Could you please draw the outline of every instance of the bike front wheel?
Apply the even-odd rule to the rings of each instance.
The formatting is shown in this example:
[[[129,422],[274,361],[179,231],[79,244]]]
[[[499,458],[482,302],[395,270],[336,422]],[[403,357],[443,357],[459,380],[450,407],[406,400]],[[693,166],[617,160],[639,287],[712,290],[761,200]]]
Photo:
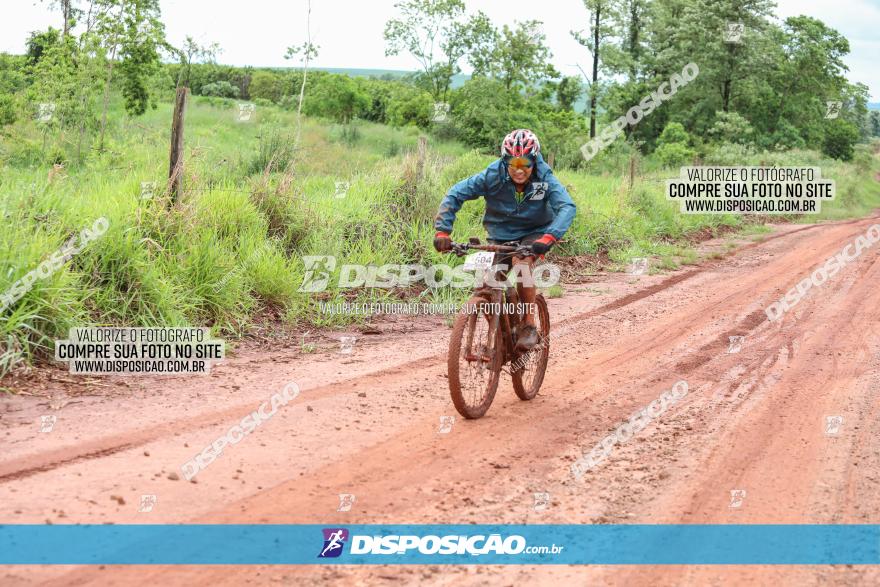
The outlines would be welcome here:
[[[494,398],[499,382],[504,352],[500,327],[491,328],[495,317],[490,311],[491,307],[483,297],[474,296],[464,304],[453,325],[448,354],[448,378],[451,397],[457,411],[466,418],[471,419],[480,418],[486,413]],[[490,344],[490,338],[494,334],[494,344]]]

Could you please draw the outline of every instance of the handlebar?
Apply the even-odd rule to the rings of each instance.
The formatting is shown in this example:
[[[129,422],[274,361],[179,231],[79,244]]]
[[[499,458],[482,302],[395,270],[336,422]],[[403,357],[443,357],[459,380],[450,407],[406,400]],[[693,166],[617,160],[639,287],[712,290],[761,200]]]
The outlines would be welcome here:
[[[476,250],[507,253],[514,253],[523,256],[534,256],[534,253],[529,245],[522,245],[515,241],[510,241],[512,242],[499,245],[489,244],[461,243],[452,243],[452,248],[449,252],[453,253],[460,257],[465,255],[470,250]]]

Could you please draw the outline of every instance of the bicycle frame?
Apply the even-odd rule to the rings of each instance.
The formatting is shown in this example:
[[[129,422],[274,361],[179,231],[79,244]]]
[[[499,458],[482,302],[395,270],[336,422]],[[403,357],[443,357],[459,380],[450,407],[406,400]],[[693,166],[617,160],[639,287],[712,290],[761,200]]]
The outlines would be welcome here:
[[[489,327],[488,338],[490,342],[489,348],[493,351],[497,340],[496,335],[497,329],[501,328],[502,340],[504,344],[504,362],[512,361],[516,342],[513,328],[518,325],[518,314],[507,312],[508,304],[518,304],[519,298],[516,286],[492,286],[485,284],[476,288],[473,293],[482,297],[495,308],[500,308],[500,312],[494,313]],[[506,277],[507,270],[498,270],[495,275],[495,283],[501,283]],[[468,349],[472,341],[468,341]]]

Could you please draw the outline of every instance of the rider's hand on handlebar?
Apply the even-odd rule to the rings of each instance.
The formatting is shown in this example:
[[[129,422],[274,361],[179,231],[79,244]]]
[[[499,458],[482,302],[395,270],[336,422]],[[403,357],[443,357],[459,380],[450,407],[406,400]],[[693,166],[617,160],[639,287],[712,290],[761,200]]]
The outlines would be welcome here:
[[[452,241],[449,234],[441,231],[438,231],[435,235],[433,243],[435,249],[439,252],[446,252],[452,250]]]
[[[557,239],[552,234],[544,234],[542,237],[534,241],[531,245],[531,250],[537,255],[542,255],[548,252]]]

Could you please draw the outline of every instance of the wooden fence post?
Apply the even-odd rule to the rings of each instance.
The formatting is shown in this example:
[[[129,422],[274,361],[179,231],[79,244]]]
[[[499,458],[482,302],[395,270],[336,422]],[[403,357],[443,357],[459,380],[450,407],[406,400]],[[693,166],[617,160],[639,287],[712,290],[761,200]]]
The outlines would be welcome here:
[[[176,203],[181,195],[184,164],[184,117],[187,98],[188,88],[184,86],[177,89],[172,120],[170,155],[169,178],[172,204]]]

